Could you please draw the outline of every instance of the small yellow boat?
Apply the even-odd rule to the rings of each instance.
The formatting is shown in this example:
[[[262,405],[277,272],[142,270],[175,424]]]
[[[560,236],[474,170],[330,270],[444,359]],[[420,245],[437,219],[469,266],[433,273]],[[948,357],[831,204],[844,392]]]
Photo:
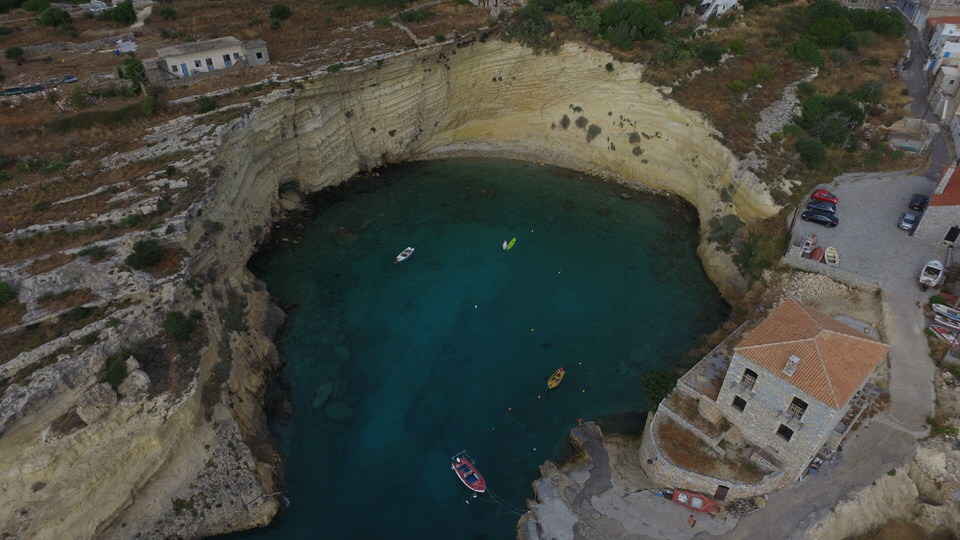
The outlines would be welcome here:
[[[564,368],[560,367],[559,369],[554,372],[548,380],[547,385],[548,389],[552,389],[558,386],[564,378],[565,372]]]

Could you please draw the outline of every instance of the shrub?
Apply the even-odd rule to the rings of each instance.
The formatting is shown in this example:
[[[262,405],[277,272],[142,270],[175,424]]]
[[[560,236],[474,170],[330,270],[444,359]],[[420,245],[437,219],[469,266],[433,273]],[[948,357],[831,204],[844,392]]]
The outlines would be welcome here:
[[[733,81],[732,81],[727,84],[727,88],[731,91],[735,93],[742,93],[746,91],[747,87],[746,83],[738,79]]]
[[[539,4],[529,3],[511,14],[509,21],[504,28],[503,39],[508,42],[515,41],[532,49],[535,54],[540,54],[544,52],[557,52],[562,42],[560,38],[553,35],[553,26],[546,17],[543,9]]]
[[[438,43],[446,41],[446,36],[443,34],[438,34],[434,36],[434,38],[435,42],[439,42]]]
[[[125,263],[132,268],[138,270],[151,267],[159,263],[163,257],[164,250],[155,240],[140,240],[135,243],[133,247],[133,252],[125,258]]]
[[[389,17],[383,16],[385,17],[380,17],[375,20],[374,22],[375,26],[382,27],[390,27],[391,25],[391,21]]]
[[[159,14],[163,20],[174,20],[177,18],[177,14],[176,10],[168,6],[164,6],[159,9]]]
[[[657,14],[660,20],[664,22],[673,21],[677,19],[679,15],[677,5],[671,0],[663,0],[657,4],[656,9]]]
[[[747,51],[747,47],[745,41],[741,38],[734,38],[728,45],[728,50],[733,53],[739,55],[745,54]]]
[[[808,166],[814,168],[819,167],[823,162],[825,158],[825,148],[822,142],[818,139],[807,136],[801,136],[795,144],[795,149],[800,155],[801,160]]]
[[[796,88],[797,94],[801,97],[808,97],[813,95],[816,90],[814,86],[811,82],[807,81],[801,81]]]
[[[12,60],[19,62],[18,63],[22,61],[25,55],[24,50],[20,47],[10,47],[5,50],[5,58]]]
[[[189,317],[179,311],[173,311],[166,314],[163,321],[164,328],[171,337],[178,342],[182,343],[188,341],[195,330],[198,317],[193,316]]]
[[[4,281],[0,281],[0,307],[4,306],[10,301],[16,299],[17,295],[13,287],[8,283]]]
[[[40,13],[37,19],[37,23],[41,26],[48,27],[57,27],[71,23],[72,20],[68,12],[55,7],[48,7]]]
[[[432,12],[414,9],[404,11],[398,14],[398,18],[403,22],[409,23],[422,21],[429,17],[434,15]]]
[[[132,0],[125,0],[114,7],[101,13],[98,18],[102,20],[117,22],[121,23],[130,24],[137,20],[136,13],[134,9]]]
[[[28,0],[22,3],[21,7],[26,11],[37,13],[41,12],[50,7],[49,1],[45,0]]]
[[[773,74],[772,69],[770,65],[766,63],[759,64],[751,75],[751,79],[750,80],[752,84],[759,84],[768,80],[772,78]]]
[[[343,68],[343,64],[341,63],[337,63],[339,64],[334,64],[327,67],[326,71],[330,73],[334,73],[338,72]]]
[[[111,385],[115,389],[119,387],[127,376],[127,370],[125,358],[126,353],[121,353],[110,356],[106,359],[103,380]]]
[[[873,104],[878,103],[882,100],[884,93],[884,82],[878,78],[873,80],[864,82],[855,90],[851,93],[851,97],[859,101]]]
[[[643,374],[640,377],[640,385],[643,392],[649,401],[653,409],[674,389],[678,378],[674,373],[667,371],[656,371]]]
[[[278,30],[281,28],[282,24],[280,20],[278,19],[271,19],[270,25],[270,29],[273,30]]]
[[[217,105],[216,100],[210,96],[205,95],[200,97],[197,101],[197,114],[203,114],[211,111],[216,109]]]
[[[606,71],[610,72],[614,71],[614,67],[612,63],[610,62],[608,62],[605,66]]]
[[[723,54],[723,49],[720,44],[714,41],[707,41],[700,46],[697,52],[697,57],[708,66],[715,66],[719,64]]]
[[[786,50],[791,57],[800,61],[808,63],[817,67],[823,67],[824,63],[824,59],[816,42],[807,36],[803,36],[792,44],[786,46]]]
[[[587,143],[591,142],[594,138],[602,132],[601,128],[595,124],[591,124],[587,131]]]
[[[271,6],[269,14],[271,19],[282,20],[286,20],[293,14],[290,8],[284,4],[275,4]]]

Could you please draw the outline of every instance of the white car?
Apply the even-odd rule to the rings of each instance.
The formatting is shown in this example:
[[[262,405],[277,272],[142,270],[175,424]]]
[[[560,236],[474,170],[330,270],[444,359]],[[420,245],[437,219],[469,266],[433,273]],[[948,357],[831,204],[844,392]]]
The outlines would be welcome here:
[[[899,228],[908,231],[912,230],[915,226],[917,222],[917,215],[910,213],[903,213],[900,219],[899,224]]]

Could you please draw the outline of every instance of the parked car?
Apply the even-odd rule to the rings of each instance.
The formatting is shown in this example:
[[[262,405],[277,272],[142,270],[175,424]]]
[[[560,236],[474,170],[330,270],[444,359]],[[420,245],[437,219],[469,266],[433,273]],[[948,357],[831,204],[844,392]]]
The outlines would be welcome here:
[[[820,210],[807,210],[800,215],[802,220],[821,224],[828,228],[837,226],[839,222],[837,216],[831,213],[819,211]]]
[[[835,204],[839,203],[836,195],[824,189],[817,189],[812,193],[811,198],[813,200],[827,202]]]
[[[822,201],[815,200],[807,201],[806,208],[810,210],[819,210],[819,211],[831,213],[831,214],[836,213],[836,205],[833,203]]]
[[[912,230],[915,226],[917,222],[917,215],[912,213],[906,212],[901,215],[899,224],[899,228],[908,231]]]
[[[910,200],[909,207],[910,209],[920,211],[924,211],[927,206],[929,201],[928,197],[922,194],[913,194]]]

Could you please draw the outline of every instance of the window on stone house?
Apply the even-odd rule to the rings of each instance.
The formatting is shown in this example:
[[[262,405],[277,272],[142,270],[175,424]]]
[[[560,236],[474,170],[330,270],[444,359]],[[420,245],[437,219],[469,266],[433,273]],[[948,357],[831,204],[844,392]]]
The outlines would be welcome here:
[[[753,388],[756,382],[758,376],[757,373],[750,369],[746,368],[742,377],[741,382],[746,388],[751,389]]]
[[[798,419],[802,418],[809,404],[798,398],[794,397],[788,409],[788,414]]]
[[[790,441],[794,432],[788,427],[782,424],[781,424],[777,431],[777,435],[778,435],[787,441]]]
[[[178,72],[178,66],[175,64],[171,65],[172,72]]]
[[[240,56],[239,53],[235,52],[233,54],[233,59],[235,60],[239,60]]]
[[[258,59],[262,59],[263,57],[263,56],[262,52],[257,52],[256,54],[256,58]]]
[[[200,60],[195,60],[195,67],[200,68],[202,65]]]
[[[747,403],[744,399],[739,396],[735,396],[733,400],[732,405],[739,410],[744,411]]]

